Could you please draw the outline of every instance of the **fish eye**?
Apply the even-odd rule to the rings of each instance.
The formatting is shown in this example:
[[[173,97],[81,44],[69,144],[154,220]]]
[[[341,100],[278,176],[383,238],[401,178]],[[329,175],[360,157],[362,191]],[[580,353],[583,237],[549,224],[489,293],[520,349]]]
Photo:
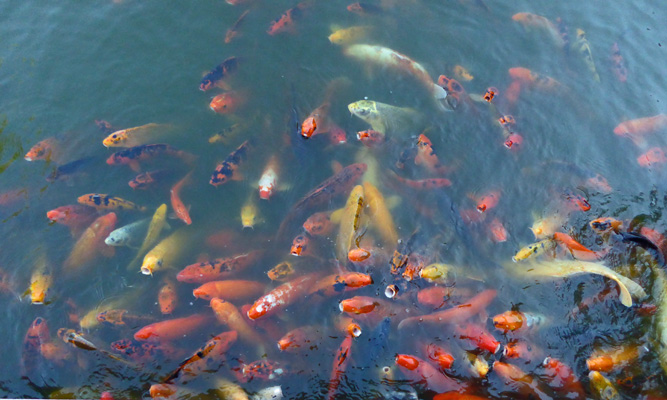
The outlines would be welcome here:
[[[163,260],[158,260],[156,264],[160,267],[161,267],[163,262],[161,261]]]

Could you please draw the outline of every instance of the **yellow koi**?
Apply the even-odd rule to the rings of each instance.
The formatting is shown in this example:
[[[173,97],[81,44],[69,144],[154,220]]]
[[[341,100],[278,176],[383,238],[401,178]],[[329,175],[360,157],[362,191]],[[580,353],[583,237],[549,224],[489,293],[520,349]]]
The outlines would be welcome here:
[[[189,245],[194,242],[195,236],[194,231],[188,225],[177,230],[157,244],[153,249],[148,252],[144,258],[140,269],[142,274],[151,275],[155,272],[163,268],[172,267],[179,262],[186,250],[189,249]]]
[[[551,239],[544,239],[544,240],[528,245],[519,250],[512,259],[515,262],[520,261],[543,254],[548,251],[554,250],[557,244],[555,240]]]
[[[155,141],[156,137],[166,129],[168,125],[151,123],[139,126],[116,131],[107,136],[103,141],[103,145],[106,147],[133,147],[151,143]]]
[[[371,183],[366,180],[363,184],[363,194],[365,195],[370,217],[372,218],[372,222],[376,229],[376,230],[385,242],[385,244],[389,247],[395,246],[398,241],[398,234],[391,214],[387,206],[383,194]]]
[[[52,270],[44,252],[39,253],[36,264],[30,280],[30,285],[25,295],[30,294],[32,304],[44,304],[48,291],[53,281]]]
[[[354,241],[358,240],[359,230],[361,223],[361,214],[365,205],[364,194],[364,190],[361,185],[357,185],[352,190],[349,196],[343,212],[342,212],[336,249],[336,253],[338,260],[347,260],[348,253]]]
[[[162,231],[166,224],[167,208],[167,204],[161,204],[156,210],[150,222],[146,236],[137,254],[132,262],[128,266],[128,270],[131,269],[158,240]]]

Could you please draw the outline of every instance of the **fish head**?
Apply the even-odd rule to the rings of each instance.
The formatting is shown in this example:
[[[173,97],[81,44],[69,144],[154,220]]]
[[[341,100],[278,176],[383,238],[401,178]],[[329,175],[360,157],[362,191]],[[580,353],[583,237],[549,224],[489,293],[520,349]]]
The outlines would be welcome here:
[[[40,142],[35,145],[28,151],[24,157],[25,160],[30,161],[45,159],[50,155],[50,148],[47,141],[45,140]]]
[[[123,246],[126,242],[125,238],[126,240],[125,234],[124,236],[122,232],[115,233],[117,232],[112,232],[104,241],[106,245],[111,246]]]
[[[70,207],[65,206],[52,210],[48,211],[46,214],[47,217],[50,221],[55,222],[62,221],[67,219],[71,211],[72,211]]]
[[[367,122],[376,118],[377,112],[377,105],[375,101],[367,100],[362,100],[355,102],[348,105],[348,110],[354,115],[358,117]]]
[[[207,79],[203,79],[200,84],[200,90],[205,91],[209,90],[209,89],[213,88],[214,84],[210,79],[206,78]]]
[[[144,259],[141,268],[141,273],[145,275],[152,275],[154,270],[158,269],[158,268],[162,267],[163,261],[162,259],[157,257],[153,255],[147,255]]]
[[[112,133],[103,140],[103,145],[106,147],[119,147],[123,146],[123,144],[127,139],[127,130],[120,130]]]
[[[236,102],[235,97],[233,92],[227,92],[216,96],[211,100],[210,104],[210,108],[217,113],[222,114],[232,113],[234,111]]]
[[[268,200],[271,196],[273,193],[273,188],[274,190],[273,184],[259,185],[259,196],[261,199]]]
[[[243,228],[254,228],[254,224],[256,223],[257,212],[257,208],[252,204],[250,205],[246,205],[242,208],[241,213],[241,220]]]

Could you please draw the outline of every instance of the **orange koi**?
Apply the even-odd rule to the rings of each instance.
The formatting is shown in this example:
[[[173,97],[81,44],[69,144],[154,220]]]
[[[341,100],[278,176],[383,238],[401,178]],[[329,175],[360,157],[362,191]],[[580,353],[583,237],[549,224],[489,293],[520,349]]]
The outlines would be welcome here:
[[[611,52],[612,70],[614,74],[618,81],[623,83],[627,81],[628,73],[624,59],[620,52],[617,41],[611,46]]]
[[[525,360],[534,360],[542,354],[541,350],[525,340],[510,340],[503,349],[503,357],[510,359],[515,358]]]
[[[267,32],[270,35],[274,35],[286,32],[295,33],[295,22],[302,18],[304,11],[310,5],[310,1],[304,1],[291,8],[286,11],[279,17],[272,21]]]
[[[551,91],[561,88],[563,86],[558,81],[551,77],[534,72],[526,68],[520,67],[514,67],[509,69],[509,74],[512,79],[518,81],[523,85],[526,85],[540,90]]]
[[[255,361],[249,364],[244,364],[242,370],[243,378],[249,382],[254,379],[267,380],[273,380],[281,377],[286,374],[285,368],[281,367],[279,362],[264,359],[262,360]]]
[[[589,225],[596,233],[601,234],[607,233],[612,231],[618,233],[621,228],[623,224],[623,222],[610,217],[602,217],[590,221]]]
[[[540,386],[539,382],[532,377],[531,375],[527,374],[519,368],[513,365],[497,361],[495,361],[493,365],[493,371],[510,385],[518,393],[523,396],[529,397],[533,397],[541,399],[546,399],[551,398],[543,390]]]
[[[240,272],[245,269],[254,264],[261,259],[263,252],[258,251],[251,252],[227,258],[219,258],[208,261],[204,261],[189,265],[177,274],[177,279],[179,282],[192,283],[205,283],[211,281],[219,280]]]
[[[317,293],[323,296],[332,296],[360,288],[372,284],[373,280],[370,275],[358,272],[348,272],[350,273],[328,275],[320,280],[308,290],[308,296]]]
[[[29,150],[23,158],[27,161],[32,161],[41,160],[58,162],[61,156],[60,141],[54,137],[50,137],[39,142],[33,146]]]
[[[650,168],[655,165],[656,166],[661,165],[667,163],[667,157],[665,154],[664,150],[658,147],[654,147],[637,157],[637,163],[642,167],[646,168]]]
[[[192,291],[195,297],[210,301],[214,298],[219,298],[226,301],[243,300],[253,298],[265,292],[265,285],[259,282],[244,280],[227,280],[223,281],[213,281],[205,283]]]
[[[493,208],[497,205],[501,195],[500,191],[494,190],[486,193],[480,196],[471,196],[477,202],[476,207],[479,212],[484,212]]]
[[[361,143],[367,147],[375,147],[385,141],[385,134],[381,132],[370,129],[366,130],[357,132],[357,138]]]
[[[388,260],[388,255],[385,250],[375,247],[369,248],[361,248],[351,249],[348,253],[348,260],[354,264],[360,267],[372,267],[370,266],[385,264]]]
[[[542,363],[543,371],[540,375],[551,388],[564,398],[567,398],[575,400],[583,400],[587,397],[580,382],[571,368],[556,358],[550,357],[546,357]]]
[[[452,296],[456,293],[454,288],[452,288],[441,286],[434,286],[422,289],[417,293],[417,300],[419,304],[430,307],[436,309],[441,308],[448,303]]]
[[[350,313],[355,314],[364,314],[369,313],[373,311],[381,305],[378,299],[372,297],[364,296],[356,296],[351,298],[343,300],[339,303],[339,307],[342,312]]]
[[[584,246],[569,235],[561,232],[554,232],[553,239],[558,241],[566,246],[570,250],[574,251],[578,251],[588,253],[596,253],[592,250],[591,250]]]
[[[269,160],[260,178],[258,183],[259,189],[259,197],[265,200],[269,200],[272,195],[277,188],[278,173],[279,171],[278,159],[276,155],[273,155]]]
[[[311,254],[309,249],[309,245],[310,239],[305,232],[299,234],[293,239],[290,251],[290,254],[294,256],[302,256]]]
[[[171,204],[177,217],[185,223],[185,224],[190,225],[192,222],[191,218],[189,214],[189,209],[184,204],[180,197],[181,190],[185,184],[189,183],[190,178],[193,172],[191,171],[171,188],[170,192]]]
[[[441,370],[447,370],[451,368],[454,361],[454,357],[447,351],[434,343],[423,343],[420,347],[422,348],[422,352],[427,355],[428,359],[429,359],[437,364]]]
[[[413,180],[401,177],[396,174],[392,172],[391,175],[397,180],[401,183],[408,187],[419,190],[428,190],[451,186],[452,182],[448,179],[444,178],[433,178],[418,180]]]
[[[168,341],[177,339],[197,330],[210,322],[210,316],[196,314],[187,317],[171,319],[158,322],[148,325],[142,328],[134,334],[134,339],[138,341],[145,340],[153,340]]]
[[[523,142],[523,136],[517,133],[513,133],[509,135],[507,139],[503,142],[504,146],[512,150],[516,150],[520,149]]]
[[[585,212],[590,210],[591,206],[587,199],[581,195],[568,192],[563,193],[563,197],[567,200],[568,204],[577,209]]]
[[[317,128],[317,122],[314,116],[308,116],[304,121],[301,126],[301,135],[305,138],[310,138],[314,133]]]
[[[417,146],[418,151],[414,161],[416,165],[421,165],[431,173],[434,174],[443,174],[449,172],[447,167],[442,165],[434,151],[431,140],[423,133],[418,137]]]
[[[215,112],[219,114],[233,114],[242,106],[247,102],[248,98],[246,92],[229,91],[224,93],[217,95],[211,100],[209,107]]]
[[[304,326],[292,330],[283,336],[277,343],[278,348],[282,351],[293,352],[300,350],[309,349],[313,346],[318,345],[322,337],[322,332],[317,328],[313,326]]]
[[[544,323],[544,317],[540,315],[511,310],[497,315],[493,317],[493,323],[496,328],[505,332],[529,329]]]
[[[438,392],[459,391],[463,391],[467,386],[443,374],[427,361],[414,356],[403,354],[397,354],[395,358],[395,363],[400,367],[402,372],[408,379],[416,384],[423,382],[427,389]]]
[[[346,369],[349,362],[351,349],[354,335],[348,334],[339,347],[334,358],[331,376],[329,384],[327,399],[332,400],[335,398],[336,392],[340,384],[340,381]]]
[[[501,243],[507,241],[508,233],[503,224],[497,217],[490,222],[488,226],[491,237],[492,240],[497,243]]]
[[[216,317],[219,322],[238,332],[239,338],[248,344],[253,345],[257,345],[263,343],[264,339],[248,324],[240,312],[238,308],[231,303],[218,298],[214,298],[210,300],[210,305],[214,312]]]
[[[607,351],[597,351],[586,360],[586,365],[590,371],[610,372],[620,368],[637,359],[640,355],[639,346],[627,345]]]
[[[68,205],[59,207],[55,209],[51,210],[46,213],[47,218],[53,223],[58,223],[69,227],[73,236],[77,236],[96,219],[96,214],[95,209],[82,205],[77,204],[73,205]]]
[[[410,317],[402,320],[398,327],[400,329],[406,328],[420,322],[431,324],[454,324],[462,322],[483,311],[491,302],[495,298],[497,294],[496,290],[488,289],[478,294],[472,298],[466,303],[441,311],[426,315]]]
[[[493,87],[489,87],[486,91],[484,95],[483,94],[483,99],[488,102],[490,102],[499,94],[499,90],[497,88]]]
[[[269,316],[274,314],[283,308],[289,306],[296,300],[309,292],[311,286],[318,281],[320,273],[311,273],[297,278],[277,287],[265,295],[259,298],[253,305],[246,315],[252,320],[265,316]]]
[[[313,214],[304,222],[303,227],[307,233],[313,236],[325,236],[331,233],[336,226],[331,222],[330,217],[331,212],[318,212]]]
[[[250,9],[249,9],[244,12],[241,15],[229,29],[227,30],[224,41],[226,44],[230,43],[233,39],[239,36],[239,29],[242,23],[247,15],[250,11]]]
[[[79,204],[80,204],[92,207],[98,210],[121,210],[146,211],[146,207],[139,206],[134,203],[121,198],[103,194],[92,193],[80,196],[77,200]]]
[[[228,155],[224,161],[217,165],[215,170],[212,175],[209,183],[216,187],[229,181],[230,180],[241,180],[242,178],[241,174],[237,171],[241,163],[247,158],[247,154],[250,147],[251,146],[250,141],[246,140],[238,148]]]
[[[160,310],[163,315],[167,315],[172,313],[176,306],[178,301],[176,289],[174,283],[170,280],[165,280],[164,284],[161,288],[158,293],[158,302]]]
[[[522,87],[522,80],[512,80],[512,81],[504,93],[504,97],[509,106],[512,107],[516,104],[520,96]]]
[[[629,138],[637,145],[641,145],[643,142],[644,136],[655,133],[666,128],[667,126],[667,114],[660,114],[655,116],[623,121],[616,126],[613,131],[616,135]]]
[[[64,269],[70,271],[77,270],[93,261],[98,254],[101,254],[108,257],[113,256],[115,252],[114,248],[105,244],[104,239],[114,230],[117,220],[116,214],[112,212],[111,213],[98,217],[84,232],[75,244],[70,254],[63,264]]]
[[[472,342],[476,348],[495,354],[500,350],[501,346],[500,342],[495,339],[485,328],[476,324],[468,323],[462,326],[460,325],[454,325],[454,331],[458,334],[460,339],[466,339]]]

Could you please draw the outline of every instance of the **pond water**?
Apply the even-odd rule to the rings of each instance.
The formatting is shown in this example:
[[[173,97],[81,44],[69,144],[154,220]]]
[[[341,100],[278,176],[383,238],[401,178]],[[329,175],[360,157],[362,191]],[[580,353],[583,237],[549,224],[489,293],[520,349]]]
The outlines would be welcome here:
[[[37,3],[2,1],[0,33],[0,201],[2,337],[4,362],[0,363],[1,397],[99,398],[105,391],[117,398],[149,397],[150,386],[168,381],[178,397],[225,398],[218,389],[239,387],[250,395],[279,384],[285,398],[427,398],[451,390],[487,398],[557,398],[565,394],[543,363],[547,356],[568,365],[587,398],[599,397],[586,361],[599,354],[634,354],[602,372],[624,399],[667,395],[667,382],[659,357],[667,358],[667,341],[659,341],[667,311],[661,308],[663,248],[659,235],[667,230],[662,214],[667,201],[667,119],[665,115],[666,7],[658,1],[581,2],[381,0],[356,7],[344,2],[304,1],[208,1],[175,3],[123,1]],[[145,211],[114,210],[117,228],[148,217],[164,202],[173,215],[170,189],[191,171],[179,193],[193,224],[171,217],[159,239],[178,233],[167,247],[176,254],[150,276],[140,273],[142,233],[130,247],[111,248],[94,241],[76,246],[82,231],[105,211],[83,213],[84,224],[75,232],[46,218],[46,213],[90,193],[110,194],[145,207]],[[281,284],[315,273],[286,306],[249,324],[248,332],[218,321],[208,300],[191,296],[198,284],[177,281],[177,273],[194,262],[253,253],[247,268],[223,279],[259,282],[261,287],[238,286],[227,302],[240,309]],[[548,242],[556,249],[534,257],[555,276],[556,260],[593,260],[637,282],[648,296],[633,295],[633,307],[620,304],[616,282],[596,274],[553,277],[531,274],[533,261],[511,262],[520,249],[538,240],[530,229],[540,217],[555,220]],[[112,131],[158,123],[140,144],[165,143],[184,153],[161,154],[135,165],[110,165],[105,160],[120,149],[101,144]],[[150,338],[150,354],[119,352],[117,344],[148,324],[195,315],[208,318],[173,338]],[[169,375],[214,336],[236,328],[239,339],[198,373]],[[383,142],[366,146],[356,135],[372,126],[348,111],[348,105],[364,98],[404,109],[379,110]],[[306,234],[308,247],[301,256],[290,255],[292,240],[305,231],[300,225],[314,212],[332,212],[344,207],[347,211],[330,214],[333,230],[322,236]],[[512,310],[538,317],[539,326],[509,333],[495,327],[493,316]],[[454,357],[453,366],[425,380],[417,375],[429,362],[429,344],[438,344]],[[209,184],[214,169],[246,141],[245,154],[229,182],[216,186]],[[275,343],[290,330],[308,325],[311,342],[295,351],[280,351]],[[81,321],[109,309],[124,309],[139,320],[122,326]],[[340,313],[339,301],[356,296],[376,298],[371,314]],[[52,278],[43,304],[33,304],[27,290],[41,269]],[[258,181],[269,164],[277,167],[278,186],[269,200],[259,198]],[[201,77],[228,59],[226,77],[208,91],[200,90]],[[167,170],[149,189],[134,189],[128,184],[139,172]],[[419,269],[435,263],[449,265],[448,277],[436,283],[419,276]],[[598,235],[588,222],[601,217],[612,217],[623,223],[617,232]],[[172,314],[162,314],[157,293],[170,282],[177,298]],[[56,334],[60,328],[72,329],[96,347],[92,350],[68,344]],[[433,98],[440,75],[459,81],[465,94],[448,88],[447,99]],[[242,368],[260,359],[280,364],[271,379]],[[362,266],[348,261],[347,251],[359,247],[374,250],[374,261]],[[321,105],[314,137],[302,139],[298,125]],[[267,272],[285,260],[297,270],[282,282],[269,280]],[[354,289],[340,277],[353,270],[373,277],[370,285]],[[634,137],[614,133],[620,123],[647,117]],[[477,311],[429,322],[417,317],[449,309]],[[51,156],[26,162],[23,156],[45,139]],[[396,363],[396,354],[420,357],[420,367],[413,371]],[[382,192],[390,217],[382,216],[371,196],[371,185]],[[230,112],[213,112],[211,100],[228,92]],[[241,212],[246,205],[255,206],[255,226],[242,228]],[[36,318],[48,324],[47,334],[25,339]],[[435,308],[423,299],[430,287],[445,287]],[[354,320],[363,332],[351,341],[345,327]],[[521,379],[506,375],[506,363],[521,369]],[[363,195],[347,200],[354,185],[364,183]],[[314,188],[333,175],[339,179],[310,196]],[[518,359],[502,350],[517,344],[523,351]],[[384,297],[388,284],[400,288],[395,299]],[[510,114],[517,123],[503,127],[497,118]],[[363,175],[342,176],[354,163]],[[397,264],[396,251],[408,258],[408,266]],[[292,21],[270,25],[288,11]],[[489,103],[482,98],[490,87],[497,94]],[[562,234],[570,235],[586,249],[569,244]],[[501,344],[497,353],[483,346],[488,342]],[[328,38],[336,30],[343,44]]]

